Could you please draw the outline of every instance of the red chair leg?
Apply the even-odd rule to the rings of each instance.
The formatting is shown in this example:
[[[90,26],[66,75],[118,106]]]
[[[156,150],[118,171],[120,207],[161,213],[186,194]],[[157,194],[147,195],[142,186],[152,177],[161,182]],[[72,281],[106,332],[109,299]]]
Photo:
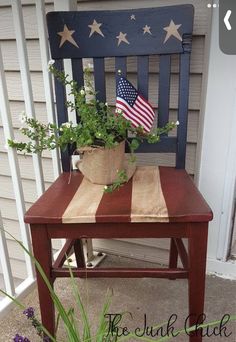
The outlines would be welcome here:
[[[193,326],[202,323],[202,317],[201,317],[204,312],[204,306],[205,284],[206,261],[207,247],[207,243],[208,223],[193,223],[189,225],[189,316],[189,326]],[[202,342],[202,330],[200,329],[193,332],[190,336],[189,341],[194,342]]]
[[[171,238],[170,245],[169,263],[169,268],[177,268],[178,258],[178,253],[174,238]],[[170,278],[170,280],[175,280],[175,278]]]
[[[48,238],[46,225],[33,224],[31,227],[31,232],[33,248],[34,255],[40,264],[44,271],[52,287],[53,285],[53,280],[51,276],[52,258],[51,240]],[[54,304],[51,298],[50,293],[46,285],[39,272],[36,270],[37,279],[38,291],[40,307],[42,324],[49,332],[53,337],[55,330],[55,313]]]

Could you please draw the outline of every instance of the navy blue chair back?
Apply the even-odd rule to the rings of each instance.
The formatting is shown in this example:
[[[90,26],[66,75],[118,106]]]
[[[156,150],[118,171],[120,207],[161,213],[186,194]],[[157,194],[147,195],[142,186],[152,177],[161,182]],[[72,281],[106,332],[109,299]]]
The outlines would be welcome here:
[[[144,153],[167,152],[176,154],[176,168],[185,168],[188,109],[190,58],[192,39],[194,9],[192,5],[181,5],[177,6],[130,10],[67,12],[51,12],[47,14],[47,20],[51,53],[52,58],[56,61],[55,67],[64,71],[63,59],[71,59],[73,76],[80,88],[84,83],[82,58],[93,58],[95,88],[98,93],[97,98],[101,101],[106,102],[105,62],[104,57],[115,57],[116,81],[121,76],[126,77],[128,56],[137,56],[137,83],[139,92],[148,100],[149,68],[149,55],[160,55],[159,62],[158,126],[162,128],[169,120],[171,65],[172,55],[179,55],[179,82],[178,119],[180,123],[177,129],[177,137],[164,136],[159,143],[149,145],[144,140],[137,152]],[[64,86],[55,79],[56,102],[59,124],[68,121],[66,102],[66,92]],[[69,148],[67,152],[62,152],[62,165],[64,171],[68,171],[70,167],[69,159],[72,152]]]

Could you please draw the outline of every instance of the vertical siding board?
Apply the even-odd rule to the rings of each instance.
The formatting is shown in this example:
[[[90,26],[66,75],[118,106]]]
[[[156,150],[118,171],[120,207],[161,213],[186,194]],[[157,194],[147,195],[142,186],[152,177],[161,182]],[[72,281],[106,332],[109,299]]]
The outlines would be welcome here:
[[[32,86],[30,77],[29,64],[28,60],[26,44],[24,26],[22,10],[21,4],[19,0],[17,0],[12,2],[12,6],[13,18],[15,29],[16,38],[18,54],[22,80],[26,112],[29,117],[35,118],[35,111],[34,107]],[[36,180],[36,184],[38,196],[42,195],[45,189],[43,176],[42,163],[39,155],[34,153],[33,157],[33,161]]]
[[[36,3],[36,13],[38,26],[39,38],[40,49],[42,64],[43,79],[44,85],[46,103],[47,113],[48,118],[49,122],[55,123],[57,122],[55,112],[55,108],[53,98],[52,78],[49,72],[47,67],[49,59],[49,53],[48,40],[46,28],[45,5],[43,0],[37,0]],[[60,164],[59,153],[58,149],[52,150],[52,160],[53,164],[54,178],[56,178],[59,176],[61,169]]]

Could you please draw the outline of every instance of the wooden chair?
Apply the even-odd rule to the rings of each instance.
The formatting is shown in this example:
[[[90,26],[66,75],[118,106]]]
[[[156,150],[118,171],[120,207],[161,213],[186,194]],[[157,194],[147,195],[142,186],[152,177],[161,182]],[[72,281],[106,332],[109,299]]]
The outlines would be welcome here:
[[[137,56],[137,75],[138,91],[148,99],[149,55],[159,55],[159,80],[158,125],[163,127],[169,120],[169,105],[172,55],[179,55],[179,86],[178,119],[180,123],[176,137],[164,136],[160,143],[151,145],[144,142],[137,151],[144,153],[167,152],[176,154],[176,167],[143,167],[136,170],[139,177],[135,177],[119,190],[111,194],[103,194],[100,186],[89,184],[78,171],[72,172],[71,181],[68,186],[70,166],[70,156],[73,151],[73,147],[62,153],[63,173],[26,213],[24,221],[30,224],[34,254],[42,266],[52,284],[57,277],[69,277],[69,271],[62,267],[66,254],[74,245],[78,267],[73,270],[76,277],[130,277],[135,278],[150,277],[175,279],[180,278],[187,278],[189,283],[189,303],[190,325],[194,325],[204,309],[205,268],[206,260],[208,223],[212,218],[212,212],[195,186],[185,169],[189,84],[189,71],[193,24],[193,7],[188,5],[147,9],[108,11],[74,12],[51,12],[47,16],[51,54],[57,68],[63,71],[63,59],[70,58],[72,62],[73,76],[79,86],[83,85],[82,58],[93,58],[95,84],[98,99],[106,102],[106,87],[104,61],[104,57],[114,57],[117,81],[119,69],[122,76],[126,76],[126,56]],[[146,269],[104,268],[86,269],[81,242],[81,238],[171,238],[169,268],[158,268]],[[54,330],[54,308],[49,291],[38,273],[37,278],[42,322],[52,334]],[[59,124],[68,121],[65,90],[61,83],[55,81],[56,104]],[[56,261],[52,264],[51,238],[66,238],[66,244]],[[190,335],[190,341],[203,341],[199,331]],[[188,238],[188,254],[185,248],[181,238]],[[177,268],[178,255],[182,262],[184,268]]]

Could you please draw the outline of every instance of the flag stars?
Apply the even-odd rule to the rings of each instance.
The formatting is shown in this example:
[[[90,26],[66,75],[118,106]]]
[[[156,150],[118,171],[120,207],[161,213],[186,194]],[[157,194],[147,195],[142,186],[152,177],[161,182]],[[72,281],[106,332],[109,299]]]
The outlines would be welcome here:
[[[118,47],[121,43],[122,42],[123,42],[127,44],[130,44],[126,37],[127,35],[127,33],[120,32],[118,36],[115,37],[118,39]]]
[[[130,17],[131,20],[136,20],[136,18],[134,14],[133,13]]]
[[[178,33],[178,29],[183,25],[181,24],[176,25],[173,20],[171,20],[169,26],[162,28],[167,32],[164,42],[164,44],[168,41],[171,36],[173,36],[179,40],[182,41],[182,38],[179,32]]]
[[[89,37],[90,37],[95,33],[96,33],[102,36],[103,38],[104,36],[104,35],[101,30],[100,28],[102,24],[103,23],[96,23],[98,22],[94,19],[92,24],[88,25],[88,28],[89,26],[91,30],[90,33]]]
[[[146,24],[143,28],[143,34],[149,33],[148,34],[152,35],[151,30],[150,32],[151,27]]]
[[[64,25],[64,27],[63,31],[59,32],[56,33],[60,36],[61,36],[61,39],[59,47],[60,49],[66,41],[70,42],[70,43],[78,48],[80,47],[78,45],[72,36],[73,35],[75,31],[73,30],[69,30],[67,26],[68,25]]]

